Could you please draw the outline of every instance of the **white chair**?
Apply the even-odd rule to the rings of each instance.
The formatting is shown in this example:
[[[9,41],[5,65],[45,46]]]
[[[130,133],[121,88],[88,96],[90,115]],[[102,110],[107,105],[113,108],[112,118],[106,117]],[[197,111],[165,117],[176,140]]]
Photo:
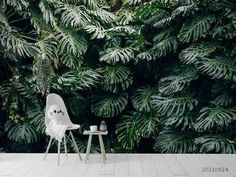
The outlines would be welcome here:
[[[70,136],[75,149],[77,152],[80,159],[81,161],[82,159],[80,155],[79,150],[75,141],[72,131],[80,128],[80,125],[72,123],[69,116],[65,105],[63,100],[58,94],[52,93],[47,95],[46,103],[45,118],[45,122],[46,126],[48,126],[50,122],[50,120],[48,117],[48,111],[51,105],[57,105],[64,110],[64,113],[63,120],[61,120],[63,125],[68,125],[68,127],[69,128],[65,129],[69,131],[69,135],[64,134],[63,140],[64,140],[65,155],[67,156],[67,148],[66,141],[67,143],[66,137],[69,139]],[[51,136],[48,144],[47,149],[45,153],[44,160],[45,160],[52,143],[53,138]],[[60,147],[61,141],[58,140],[58,166],[60,162]]]

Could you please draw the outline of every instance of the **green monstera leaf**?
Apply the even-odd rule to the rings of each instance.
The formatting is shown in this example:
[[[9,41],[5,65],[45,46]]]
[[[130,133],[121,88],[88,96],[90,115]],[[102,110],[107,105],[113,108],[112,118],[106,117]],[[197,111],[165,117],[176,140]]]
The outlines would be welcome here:
[[[167,127],[163,129],[158,136],[154,145],[154,150],[163,152],[164,153],[184,153],[193,152],[194,150],[194,141],[193,137],[194,137],[193,133],[186,131],[176,131]]]
[[[123,63],[127,63],[133,59],[134,57],[134,50],[132,48],[128,47],[126,48],[109,48],[102,52],[101,54],[100,61],[102,61],[106,62],[110,64],[114,64],[119,62]]]
[[[201,37],[207,34],[207,33],[211,26],[211,22],[212,24],[215,20],[214,16],[210,15],[206,15],[208,16],[203,16],[192,20],[185,23],[182,28],[179,35],[178,36],[181,41],[185,42],[196,41]]]
[[[170,116],[178,116],[182,115],[187,111],[191,111],[198,103],[197,99],[193,98],[190,96],[185,95],[172,97],[166,97],[155,95],[153,97],[152,95],[152,100],[151,102],[154,109],[158,112],[163,115]]]
[[[5,125],[5,130],[9,139],[20,143],[27,143],[31,144],[36,142],[38,140],[38,136],[31,124],[25,123],[13,123],[12,121],[8,121]]]
[[[152,88],[148,86],[146,87],[141,87],[137,89],[134,96],[132,100],[134,108],[139,111],[150,112],[152,108],[151,107],[151,98],[152,96],[157,94],[158,92],[156,88]]]
[[[222,130],[223,128],[227,128],[231,122],[236,120],[236,108],[227,109],[218,106],[213,108],[207,107],[202,108],[200,112],[200,116],[197,119],[196,126],[195,124],[195,129],[201,132],[204,131],[213,131],[219,129],[217,130]]]
[[[130,113],[123,115],[117,124],[116,129],[117,138],[122,147],[126,149],[133,149],[136,145],[137,147],[141,138],[142,137],[148,138],[152,137],[155,137],[158,131],[159,118],[158,114],[154,112],[150,113],[130,112]]]
[[[234,153],[236,152],[235,145],[235,141],[231,140],[224,136],[218,135],[206,135],[199,137],[195,139],[195,141],[196,145],[199,150],[200,153]]]
[[[91,108],[94,115],[100,117],[107,118],[111,118],[118,115],[124,110],[128,103],[127,97],[124,95],[110,94],[112,95],[105,95],[101,97],[100,96],[95,98],[94,103],[93,103]]]
[[[193,80],[196,80],[198,77],[196,69],[192,68],[186,68],[186,70],[181,70],[184,72],[177,75],[175,75],[162,78],[159,82],[159,92],[166,94],[170,94],[181,91],[185,88],[191,84],[189,83]]]

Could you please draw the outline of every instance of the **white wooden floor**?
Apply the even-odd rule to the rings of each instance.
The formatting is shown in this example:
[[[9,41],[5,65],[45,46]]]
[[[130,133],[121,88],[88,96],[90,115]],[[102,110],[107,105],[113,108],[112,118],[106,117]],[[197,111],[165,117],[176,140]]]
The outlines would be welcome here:
[[[210,154],[206,155],[186,154],[107,154],[108,159],[104,165],[100,156],[100,155],[91,154],[89,161],[87,163],[81,162],[76,154],[68,154],[67,159],[64,154],[61,154],[61,165],[57,165],[57,154],[49,154],[45,162],[43,159],[43,154],[0,154],[0,177],[236,177],[236,154],[232,155],[214,155]],[[227,168],[229,171],[221,172],[202,172],[203,168],[210,168]],[[81,158],[85,158],[84,153]]]

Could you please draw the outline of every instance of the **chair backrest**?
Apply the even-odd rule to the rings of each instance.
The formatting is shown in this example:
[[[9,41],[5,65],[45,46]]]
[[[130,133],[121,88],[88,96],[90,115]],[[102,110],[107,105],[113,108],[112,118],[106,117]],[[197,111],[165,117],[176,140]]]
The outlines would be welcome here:
[[[49,126],[50,120],[48,117],[48,111],[50,107],[50,106],[55,105],[59,106],[63,111],[64,109],[64,114],[62,122],[62,124],[70,125],[74,124],[71,121],[69,116],[65,105],[63,100],[59,95],[54,93],[51,93],[47,95],[46,101],[45,118],[45,124]]]

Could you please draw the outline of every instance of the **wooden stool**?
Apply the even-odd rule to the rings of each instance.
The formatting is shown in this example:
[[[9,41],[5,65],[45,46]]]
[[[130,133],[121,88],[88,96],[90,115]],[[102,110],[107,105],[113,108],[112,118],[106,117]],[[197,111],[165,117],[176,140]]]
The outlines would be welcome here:
[[[92,136],[94,135],[98,135],[100,147],[102,157],[104,164],[106,159],[105,152],[104,144],[103,142],[102,135],[107,135],[108,133],[108,131],[102,132],[104,131],[96,131],[94,132],[86,130],[83,133],[83,135],[89,135],[89,137],[87,146],[86,155],[85,162],[87,161],[90,153],[91,146],[92,140]]]

